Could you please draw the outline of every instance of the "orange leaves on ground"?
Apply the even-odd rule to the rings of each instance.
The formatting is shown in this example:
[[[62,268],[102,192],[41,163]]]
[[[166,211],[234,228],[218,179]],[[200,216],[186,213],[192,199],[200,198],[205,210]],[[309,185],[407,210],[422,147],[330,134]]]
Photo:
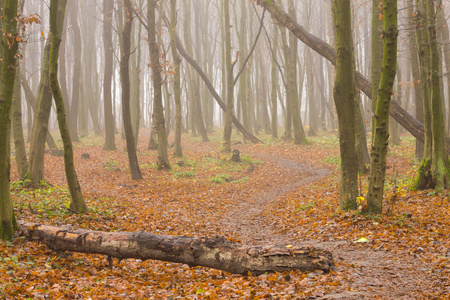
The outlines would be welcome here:
[[[243,163],[234,164],[221,154],[219,142],[206,143],[184,136],[185,157],[171,161],[174,171],[156,171],[157,153],[146,149],[147,136],[139,138],[138,156],[145,180],[134,181],[130,179],[124,142],[117,138],[118,151],[103,151],[103,139],[91,137],[75,147],[75,163],[84,194],[91,212],[83,215],[73,214],[65,207],[70,199],[65,186],[63,158],[46,156],[46,179],[54,186],[33,191],[17,187],[12,190],[17,217],[29,221],[110,231],[145,231],[168,235],[222,236],[232,241],[257,244],[282,243],[288,247],[302,242],[329,248],[334,254],[336,265],[330,275],[319,272],[304,273],[294,272],[243,277],[205,268],[155,261],[126,260],[118,263],[110,271],[105,257],[93,255],[54,253],[44,246],[18,238],[11,243],[0,242],[0,298],[39,298],[176,299],[293,299],[338,294],[351,298],[360,295],[377,297],[392,296],[391,282],[401,282],[410,295],[420,295],[425,298],[438,297],[445,287],[449,274],[450,243],[447,238],[450,232],[448,196],[430,193],[408,191],[410,179],[414,174],[412,140],[406,140],[400,147],[391,147],[388,163],[386,200],[396,197],[396,201],[390,204],[391,215],[365,216],[355,212],[339,212],[339,150],[337,137],[326,135],[311,139],[311,145],[298,147],[283,141],[272,142],[272,146],[235,144],[245,158]],[[233,180],[219,182],[220,175],[229,175]],[[81,160],[81,153],[90,152],[90,160]],[[353,243],[363,237],[369,242]],[[18,177],[13,166],[13,181]],[[363,177],[363,195],[367,180]]]

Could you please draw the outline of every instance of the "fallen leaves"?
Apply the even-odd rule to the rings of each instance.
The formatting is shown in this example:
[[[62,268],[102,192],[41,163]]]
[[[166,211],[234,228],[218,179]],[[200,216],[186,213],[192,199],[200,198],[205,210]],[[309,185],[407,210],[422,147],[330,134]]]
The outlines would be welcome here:
[[[174,158],[172,173],[155,169],[157,157],[154,152],[146,150],[146,142],[142,137],[137,151],[145,180],[137,181],[129,180],[126,151],[102,151],[102,139],[90,137],[75,147],[76,166],[90,213],[81,216],[64,209],[69,199],[61,157],[46,156],[46,179],[54,185],[45,189],[29,190],[19,186],[12,192],[17,216],[28,221],[109,231],[147,231],[155,233],[175,235],[222,236],[232,241],[261,244],[280,241],[291,251],[290,245],[302,242],[329,248],[337,259],[335,269],[328,274],[314,272],[306,274],[295,272],[243,277],[205,268],[155,261],[126,260],[114,263],[111,271],[104,256],[54,253],[42,245],[19,238],[11,242],[0,242],[0,298],[139,299],[298,299],[335,294],[356,298],[366,296],[382,298],[407,291],[412,298],[439,298],[449,291],[450,243],[447,238],[450,232],[448,195],[408,191],[408,183],[415,173],[412,140],[406,140],[401,146],[390,149],[386,198],[397,196],[389,215],[362,215],[358,212],[341,212],[337,211],[339,186],[338,142],[335,136],[314,137],[311,145],[300,147],[280,140],[266,145],[238,145],[244,162],[237,164],[230,163],[220,152],[220,142],[202,143],[185,136],[183,164],[176,165]],[[221,174],[244,180],[215,183],[210,180]],[[320,173],[315,181],[307,181],[312,175],[311,170],[332,169],[332,174]],[[90,160],[81,160],[81,153],[90,153]],[[118,138],[119,149],[125,148]],[[368,241],[355,243],[361,237]],[[394,184],[396,171],[400,174]]]

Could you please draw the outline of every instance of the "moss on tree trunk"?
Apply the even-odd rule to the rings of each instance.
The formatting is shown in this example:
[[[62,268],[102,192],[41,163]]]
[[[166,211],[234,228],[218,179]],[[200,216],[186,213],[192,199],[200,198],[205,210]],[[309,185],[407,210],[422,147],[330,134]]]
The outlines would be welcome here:
[[[3,6],[2,39],[2,69],[0,89],[0,238],[4,240],[8,240],[12,238],[14,231],[18,228],[14,214],[10,191],[10,135],[11,117],[10,113],[12,105],[12,100],[15,82],[16,62],[15,56],[18,48],[18,44],[15,38],[17,34],[17,23],[16,21],[18,0],[5,0]]]
[[[382,205],[386,168],[386,161],[389,133],[389,114],[392,92],[396,74],[397,60],[397,38],[398,34],[397,21],[397,0],[383,0],[383,14],[384,22],[383,35],[384,41],[382,71],[377,97],[375,115],[375,134],[373,138],[372,148],[370,156],[371,160],[369,178],[369,186],[367,198],[368,207],[367,211],[373,213],[382,213]]]
[[[67,0],[52,0],[50,6],[50,28],[52,33],[51,40],[51,45],[49,61],[49,79],[52,92],[55,103],[59,128],[64,148],[64,159],[65,171],[68,185],[72,200],[71,204],[71,208],[78,212],[87,212],[88,210],[85,203],[78,180],[74,164],[72,143],[65,115],[65,109],[61,91],[58,80],[58,65],[59,49],[61,41],[61,36],[59,32],[59,27],[63,22]]]
[[[354,76],[351,12],[350,2],[346,0],[334,0],[333,6],[336,40],[336,75],[334,91],[334,98],[338,118],[341,161],[340,202],[340,209],[345,210],[356,209],[356,199],[358,195],[358,164],[354,162],[357,156],[356,149],[356,125],[355,98],[356,94]]]

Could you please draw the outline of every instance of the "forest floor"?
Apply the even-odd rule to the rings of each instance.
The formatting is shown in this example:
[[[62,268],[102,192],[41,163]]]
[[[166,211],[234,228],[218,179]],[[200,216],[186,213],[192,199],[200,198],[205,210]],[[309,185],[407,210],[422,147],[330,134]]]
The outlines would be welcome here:
[[[171,158],[172,172],[156,170],[157,152],[146,150],[149,133],[143,132],[138,147],[138,156],[144,179],[136,182],[130,179],[124,142],[117,136],[118,151],[103,151],[101,137],[88,136],[75,146],[76,169],[90,213],[74,214],[67,209],[70,199],[65,182],[63,158],[45,155],[45,175],[50,186],[34,189],[26,188],[19,182],[12,163],[12,195],[17,218],[27,221],[105,231],[146,231],[167,235],[220,236],[247,244],[306,244],[331,250],[336,264],[330,273],[316,272],[305,273],[293,272],[242,276],[211,269],[158,261],[128,259],[115,263],[111,271],[105,256],[53,252],[44,245],[18,237],[9,242],[0,242],[0,299],[7,299],[445,299],[450,293],[450,205],[447,191],[441,194],[430,191],[409,191],[417,166],[412,138],[404,137],[401,145],[390,147],[389,152],[385,198],[383,215],[362,215],[357,212],[339,212],[339,148],[337,138],[330,133],[310,138],[310,145],[298,146],[282,140],[273,141],[263,136],[264,144],[252,145],[239,142],[239,136],[234,137],[233,147],[241,152],[242,163],[233,163],[221,151],[221,133],[213,134],[211,143],[203,143],[197,138],[183,136],[184,155],[182,159]],[[361,180],[363,195],[367,186],[367,174]],[[90,159],[81,159],[82,153],[90,153]]]

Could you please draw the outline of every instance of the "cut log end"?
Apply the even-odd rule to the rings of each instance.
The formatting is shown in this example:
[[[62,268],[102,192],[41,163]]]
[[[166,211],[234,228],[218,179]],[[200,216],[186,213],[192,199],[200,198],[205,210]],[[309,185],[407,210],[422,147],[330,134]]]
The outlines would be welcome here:
[[[144,260],[150,259],[187,264],[191,266],[202,266],[225,271],[236,274],[248,275],[249,273],[256,275],[273,272],[281,272],[293,270],[307,271],[320,270],[328,272],[333,265],[332,254],[328,251],[309,246],[293,245],[282,245],[250,246],[232,242],[224,238],[195,237],[183,236],[165,236],[144,232],[103,232],[80,229],[74,229],[64,228],[19,221],[20,234],[30,239],[39,241],[55,251],[68,251],[92,254],[101,254],[106,255],[110,269],[113,265],[113,258],[121,259],[132,258]]]

